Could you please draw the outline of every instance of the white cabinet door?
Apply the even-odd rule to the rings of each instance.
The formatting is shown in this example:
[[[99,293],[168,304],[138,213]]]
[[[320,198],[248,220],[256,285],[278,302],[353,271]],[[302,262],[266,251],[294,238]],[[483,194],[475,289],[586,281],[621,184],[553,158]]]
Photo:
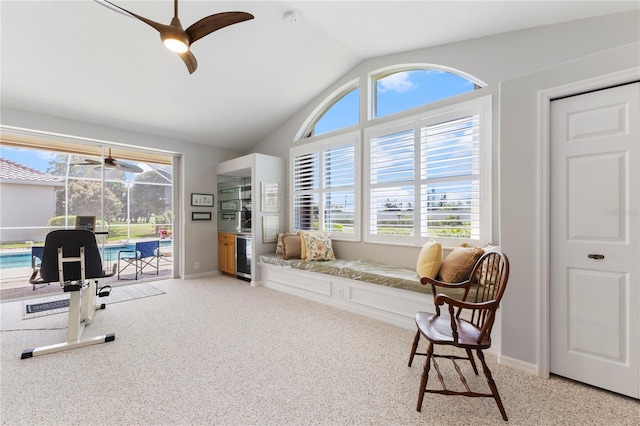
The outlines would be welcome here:
[[[636,398],[640,397],[640,170],[640,83],[635,83],[552,101],[551,107],[550,334],[550,371],[556,374]]]

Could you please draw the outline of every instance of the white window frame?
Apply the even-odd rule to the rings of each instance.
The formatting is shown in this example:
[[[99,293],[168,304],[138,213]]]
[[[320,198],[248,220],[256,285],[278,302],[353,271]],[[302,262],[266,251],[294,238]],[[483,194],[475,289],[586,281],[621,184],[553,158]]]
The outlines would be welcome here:
[[[353,241],[360,241],[361,229],[361,192],[360,188],[361,184],[361,154],[361,140],[360,131],[356,131],[343,134],[308,143],[300,144],[295,146],[290,149],[290,188],[289,205],[292,206],[289,217],[289,222],[293,227],[295,211],[295,196],[303,193],[317,195],[319,198],[318,202],[319,230],[329,233],[332,239],[336,240]],[[334,192],[335,188],[323,188],[323,153],[325,150],[350,144],[354,144],[354,180],[353,184],[354,198],[354,230],[353,234],[337,232],[332,232],[324,229],[324,222],[322,219],[324,215],[323,207],[324,195],[329,192]],[[306,191],[296,191],[295,178],[295,158],[299,156],[316,152],[319,156],[319,188]],[[348,190],[350,187],[344,188]]]
[[[377,116],[377,101],[378,95],[377,86],[377,82],[381,79],[394,74],[402,72],[423,71],[434,71],[452,74],[465,79],[472,83],[478,88],[487,87],[486,83],[471,75],[455,68],[437,64],[423,63],[408,63],[406,64],[398,64],[378,69],[369,73],[368,78],[368,94],[369,92],[367,115],[369,121],[381,119],[403,113],[412,109],[424,106],[434,102],[439,102],[456,96],[460,96],[461,94],[439,99],[432,102],[428,102],[420,106],[416,106],[401,110],[381,117]]]
[[[491,135],[492,119],[491,115],[492,97],[489,95],[453,105],[392,121],[365,129],[363,140],[364,148],[363,181],[363,209],[361,213],[363,217],[363,236],[365,241],[371,243],[408,245],[413,246],[421,246],[429,239],[434,238],[445,246],[452,247],[465,243],[482,246],[490,242],[492,233],[491,207],[492,203],[492,164]],[[480,217],[479,232],[479,238],[455,238],[429,237],[421,234],[421,212],[422,208],[420,196],[421,176],[420,152],[421,146],[420,129],[428,125],[476,114],[480,116],[479,144],[480,178],[480,188],[479,213]],[[415,171],[412,183],[414,190],[414,235],[410,236],[371,234],[371,194],[372,188],[379,187],[370,183],[371,164],[371,140],[375,138],[413,129],[414,135],[414,165]]]
[[[315,126],[333,106],[354,90],[359,89],[359,79],[354,79],[343,85],[334,91],[321,102],[306,119],[296,134],[294,141],[304,141],[305,139],[317,137],[323,137],[334,132],[338,132],[357,125],[360,123],[346,127],[332,130],[328,132],[319,134],[315,134]],[[360,104],[358,104],[358,114],[360,117]],[[313,131],[314,134],[307,136]]]

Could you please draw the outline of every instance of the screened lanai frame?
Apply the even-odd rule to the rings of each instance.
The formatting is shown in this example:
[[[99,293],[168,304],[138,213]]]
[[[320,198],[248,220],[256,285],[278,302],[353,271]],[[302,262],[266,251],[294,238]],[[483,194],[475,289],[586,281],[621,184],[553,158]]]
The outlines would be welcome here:
[[[38,244],[51,229],[74,228],[76,215],[97,216],[96,231],[109,231],[109,242],[117,241],[123,243],[142,238],[158,238],[172,241],[174,222],[173,154],[125,146],[87,139],[2,126],[1,141],[5,149],[18,148],[50,153],[48,170],[37,171],[46,175],[46,180],[56,180],[55,215],[45,223],[35,223],[30,226],[14,226],[3,219],[2,231],[13,243],[14,247],[21,247],[15,236],[21,229],[26,237],[23,243]],[[117,168],[101,167],[109,153],[118,160],[142,166],[143,171],[138,174]],[[140,197],[153,198],[160,211],[147,215],[143,221],[139,214],[144,205],[138,202]],[[122,203],[122,210],[114,216],[112,205],[114,201]],[[71,198],[85,197],[84,204],[77,202],[75,208]],[[142,222],[147,229],[142,235],[140,231]],[[121,200],[113,197],[114,188]],[[20,205],[20,200],[15,200],[12,205]],[[3,197],[3,203],[12,201]],[[131,207],[140,204],[136,211]],[[3,245],[10,241],[3,238]],[[133,217],[133,213],[139,213],[137,217]],[[131,232],[137,226],[137,232]],[[109,192],[110,198],[105,197]]]

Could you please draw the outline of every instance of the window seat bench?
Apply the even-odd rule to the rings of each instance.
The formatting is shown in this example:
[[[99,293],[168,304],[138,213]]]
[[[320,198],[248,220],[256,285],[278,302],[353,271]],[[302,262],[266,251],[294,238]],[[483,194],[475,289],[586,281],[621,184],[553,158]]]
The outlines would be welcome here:
[[[261,268],[262,276],[261,284],[267,287],[304,297],[371,317],[406,328],[415,329],[415,312],[420,311],[434,312],[434,308],[430,285],[422,285],[415,270],[368,260],[350,260],[340,259],[328,261],[308,261],[300,259],[285,260],[279,254],[264,254],[259,257],[258,264]],[[462,296],[462,290],[444,288],[442,292],[454,297]]]

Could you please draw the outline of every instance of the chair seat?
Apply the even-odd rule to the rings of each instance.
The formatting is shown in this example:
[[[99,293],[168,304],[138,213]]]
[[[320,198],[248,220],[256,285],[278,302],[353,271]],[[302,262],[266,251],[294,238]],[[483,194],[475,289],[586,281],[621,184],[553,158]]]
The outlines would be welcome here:
[[[458,340],[454,341],[451,328],[451,321],[449,317],[438,316],[425,312],[418,312],[415,317],[417,326],[421,333],[431,342],[438,344],[446,344],[464,348],[479,349],[485,349],[491,347],[491,342],[489,338],[485,338],[482,342],[478,342],[478,338],[480,334],[480,330],[467,321],[459,318],[455,320],[458,332]]]

